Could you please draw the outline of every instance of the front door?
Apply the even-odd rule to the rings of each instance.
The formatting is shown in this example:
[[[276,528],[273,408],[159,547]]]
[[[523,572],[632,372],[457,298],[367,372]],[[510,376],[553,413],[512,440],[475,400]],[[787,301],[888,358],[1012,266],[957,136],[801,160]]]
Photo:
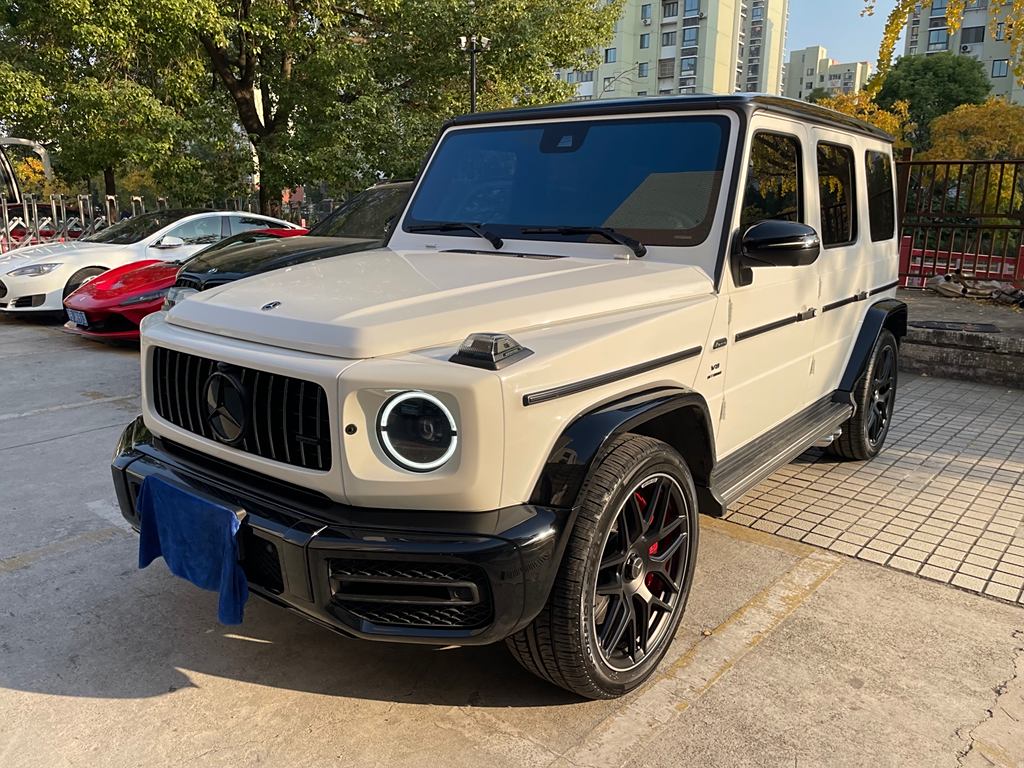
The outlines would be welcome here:
[[[739,269],[735,243],[723,287],[730,304],[730,328],[725,400],[718,444],[722,457],[780,423],[808,405],[818,290],[817,265]],[[761,220],[780,219],[807,223],[807,208],[816,199],[809,181],[808,145],[810,138],[804,125],[760,115],[755,120],[742,184],[737,226],[739,235]]]

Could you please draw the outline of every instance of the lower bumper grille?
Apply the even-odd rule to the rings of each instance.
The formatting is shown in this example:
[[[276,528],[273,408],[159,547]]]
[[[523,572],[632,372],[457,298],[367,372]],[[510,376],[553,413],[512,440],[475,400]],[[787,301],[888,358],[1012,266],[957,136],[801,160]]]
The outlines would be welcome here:
[[[0,280],[0,298],[6,297],[8,292],[7,286]]]
[[[18,308],[38,307],[43,305],[45,301],[45,294],[37,294],[35,295],[25,296],[15,299],[13,303],[13,307]]]
[[[487,625],[493,620],[493,606],[486,576],[481,568],[472,565],[441,563],[398,563],[391,561],[333,560],[329,563],[332,595],[331,608],[380,627],[404,627],[428,629],[471,629]]]
[[[275,544],[256,535],[250,528],[243,526],[241,533],[242,566],[247,578],[250,582],[275,594],[281,594],[284,590],[284,582],[278,550]]]

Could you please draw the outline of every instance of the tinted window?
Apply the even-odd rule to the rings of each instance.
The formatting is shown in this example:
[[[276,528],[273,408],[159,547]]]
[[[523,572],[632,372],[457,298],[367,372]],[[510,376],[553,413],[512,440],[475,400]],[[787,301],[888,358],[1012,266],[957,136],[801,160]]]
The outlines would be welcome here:
[[[223,217],[217,216],[203,216],[176,227],[167,233],[166,237],[177,237],[182,239],[186,245],[191,245],[215,243],[221,239],[222,235]]]
[[[856,203],[854,161],[853,151],[848,147],[826,143],[819,143],[817,150],[818,179],[821,214],[822,244],[826,247],[851,243],[856,239]]]
[[[275,222],[253,216],[245,215],[233,215],[229,217],[231,235],[254,230],[258,230],[270,228],[279,228],[281,225]]]
[[[744,230],[761,221],[773,219],[803,222],[803,192],[801,186],[801,145],[795,137],[772,133],[757,133],[752,142],[740,225]]]
[[[378,240],[384,240],[404,208],[411,189],[411,184],[397,184],[369,189],[355,196],[338,208],[310,231],[310,236],[335,237],[345,237]]]
[[[890,156],[884,153],[868,151],[866,155],[866,176],[869,199],[869,214],[871,237],[872,241],[890,240],[895,234],[895,209],[892,168]]]
[[[173,212],[161,211],[144,214],[118,222],[107,228],[84,238],[85,241],[118,244],[129,244],[138,242],[153,234],[177,220],[196,211],[181,211]]]
[[[701,117],[589,120],[543,124],[471,128],[451,131],[442,141],[428,167],[404,224],[406,228],[442,222],[470,222],[486,224],[489,230],[506,237],[545,239],[545,235],[524,234],[521,229],[539,227],[612,227],[651,245],[687,246],[702,243],[712,228],[727,144],[728,118]]]

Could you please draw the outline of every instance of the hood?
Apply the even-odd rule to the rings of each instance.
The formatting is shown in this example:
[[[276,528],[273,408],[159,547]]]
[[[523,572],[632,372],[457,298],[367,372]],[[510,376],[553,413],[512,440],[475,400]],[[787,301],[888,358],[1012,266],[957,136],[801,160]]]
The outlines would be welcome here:
[[[180,326],[254,342],[345,358],[370,358],[461,342],[472,332],[511,332],[712,294],[712,280],[697,267],[642,260],[524,257],[511,254],[390,250],[380,249],[300,265],[200,293],[177,305],[168,315],[169,321]]]
[[[16,249],[0,257],[0,267],[9,262],[17,262],[19,266],[24,262],[33,261],[44,261],[78,252],[102,250],[122,250],[127,246],[122,246],[99,243],[78,241],[70,243],[59,243],[28,246]]]
[[[156,260],[148,260],[129,264],[109,270],[87,282],[73,295],[78,296],[88,296],[96,300],[119,299],[167,288],[174,284],[179,265],[173,263]]]
[[[201,254],[188,261],[181,269],[181,274],[200,279],[214,277],[235,278],[286,267],[331,256],[378,247],[381,241],[348,238],[297,236],[245,245],[240,245],[205,255]]]

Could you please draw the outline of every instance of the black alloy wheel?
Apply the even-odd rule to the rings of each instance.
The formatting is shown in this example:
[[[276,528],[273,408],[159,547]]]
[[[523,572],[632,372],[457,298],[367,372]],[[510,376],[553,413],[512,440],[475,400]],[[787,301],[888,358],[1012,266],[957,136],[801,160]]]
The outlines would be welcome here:
[[[592,618],[597,647],[605,663],[620,672],[633,669],[658,648],[679,602],[685,597],[682,587],[687,567],[688,550],[685,546],[690,536],[687,503],[678,482],[667,474],[656,474],[644,479],[628,493],[608,531],[594,586]]]
[[[899,347],[895,337],[889,330],[882,330],[877,340],[864,375],[854,391],[855,412],[842,426],[840,435],[831,445],[829,450],[833,455],[849,460],[869,460],[880,452],[891,427],[898,385]]]
[[[698,541],[697,497],[690,471],[680,454],[663,441],[628,433],[614,439],[592,469],[579,497],[579,511],[546,605],[532,623],[506,640],[512,655],[531,673],[588,699],[609,699],[628,693],[649,678],[669,648],[684,613],[693,577]]]

